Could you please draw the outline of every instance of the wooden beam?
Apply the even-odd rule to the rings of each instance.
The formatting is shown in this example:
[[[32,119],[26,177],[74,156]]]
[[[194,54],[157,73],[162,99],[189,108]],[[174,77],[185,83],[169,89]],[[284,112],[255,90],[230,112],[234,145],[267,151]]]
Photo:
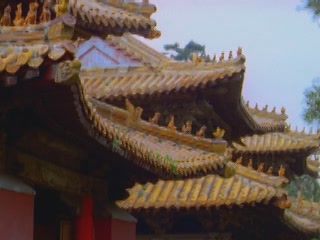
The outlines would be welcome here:
[[[58,191],[79,195],[91,195],[100,200],[108,200],[108,186],[105,180],[83,174],[61,167],[39,158],[20,151],[14,148],[8,149],[7,170],[11,173],[35,184],[41,185]]]

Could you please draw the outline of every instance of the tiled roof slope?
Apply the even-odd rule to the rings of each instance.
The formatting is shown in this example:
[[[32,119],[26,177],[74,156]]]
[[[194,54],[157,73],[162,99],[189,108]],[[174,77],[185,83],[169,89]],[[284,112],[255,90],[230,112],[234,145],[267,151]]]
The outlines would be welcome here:
[[[133,210],[156,208],[178,208],[204,207],[208,208],[213,207],[218,207],[222,205],[237,205],[261,203],[269,203],[271,199],[285,199],[286,192],[280,187],[285,180],[284,178],[280,177],[269,176],[230,162],[228,165],[235,170],[235,175],[229,178],[224,178],[217,175],[210,174],[204,177],[184,180],[168,181],[159,180],[156,184],[148,183],[144,185],[137,184],[129,190],[130,195],[128,199],[121,201],[117,203],[121,208]]]
[[[320,224],[320,206],[319,202],[312,202],[297,198],[291,198],[289,199],[293,202],[292,203],[291,207],[285,210],[284,216],[284,220],[287,224],[296,229],[297,229],[302,232],[309,234],[315,235],[319,234]]]
[[[142,35],[148,38],[154,38],[160,36],[160,31],[155,30],[156,22],[150,18],[151,14],[156,11],[155,6],[150,4],[126,4],[122,1],[114,1],[114,4],[110,3],[105,3],[101,1],[93,0],[89,1],[85,0],[70,0],[70,10],[73,15],[76,16],[86,24],[84,25],[92,24],[111,30],[115,28],[123,29],[122,33],[127,31],[138,34]]]
[[[266,105],[262,108],[260,109],[256,103],[255,107],[250,107],[249,102],[250,101],[248,101],[244,103],[245,108],[250,114],[255,121],[261,125],[271,125],[277,123],[283,123],[283,125],[288,117],[285,112],[286,111],[284,107],[281,108],[280,113],[277,113],[276,109],[275,107],[270,110],[268,109],[268,105]]]
[[[86,97],[84,100],[86,104],[86,114],[96,131],[100,133],[101,137],[101,143],[111,146],[112,150],[118,153],[128,159],[132,160],[137,164],[164,177],[170,176],[172,177],[195,176],[211,172],[216,172],[223,168],[227,160],[231,156],[224,150],[227,143],[219,141],[215,143],[211,140],[197,137],[190,134],[184,134],[141,120],[134,125],[130,122],[130,115],[127,111]],[[215,144],[222,147],[219,147],[215,150]]]
[[[243,71],[243,66],[236,66],[224,67],[220,66],[208,68],[208,66],[201,68],[201,66],[195,67],[191,64],[184,64],[186,65],[179,70],[175,70],[168,67],[160,72],[151,71],[148,67],[124,68],[120,68],[113,70],[107,69],[99,74],[93,74],[89,72],[82,72],[81,75],[82,82],[88,94],[93,97],[99,99],[105,99],[121,97],[133,97],[139,95],[149,95],[182,91],[191,88],[205,88],[209,84],[213,84],[220,79]]]
[[[314,140],[310,140],[289,135],[286,133],[279,133],[275,132],[273,133],[268,133],[261,135],[256,135],[244,137],[241,139],[244,144],[245,145],[241,145],[237,143],[233,143],[235,148],[234,153],[242,153],[246,152],[255,153],[284,152],[288,152],[309,151],[313,151],[319,147],[319,142]]]

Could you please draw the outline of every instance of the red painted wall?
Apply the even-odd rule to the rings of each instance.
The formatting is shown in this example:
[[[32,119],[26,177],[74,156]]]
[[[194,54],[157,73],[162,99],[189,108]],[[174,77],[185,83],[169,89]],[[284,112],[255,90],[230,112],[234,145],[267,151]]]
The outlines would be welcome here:
[[[112,240],[124,240],[126,239],[131,240],[135,240],[136,238],[136,223],[134,222],[128,222],[116,219],[112,219],[112,233],[111,231]]]
[[[33,240],[33,227],[34,221],[33,217],[34,213],[34,195],[9,191],[8,190],[0,189],[0,239],[11,240]]]
[[[98,218],[100,219],[95,219],[95,240],[136,240],[136,223],[134,222],[129,222],[116,219],[106,219]]]

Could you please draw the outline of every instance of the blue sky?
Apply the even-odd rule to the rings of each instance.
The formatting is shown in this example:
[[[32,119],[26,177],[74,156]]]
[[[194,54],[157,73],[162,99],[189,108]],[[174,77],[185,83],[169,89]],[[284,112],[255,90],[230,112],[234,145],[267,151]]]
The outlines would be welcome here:
[[[320,46],[320,27],[312,19],[312,15],[307,11],[297,11],[297,6],[301,5],[300,0],[226,0],[176,0],[172,1],[164,0],[149,0],[156,5],[158,10],[152,17],[157,21],[157,28],[162,32],[162,36],[158,39],[145,42],[159,51],[163,51],[163,44],[178,42],[182,47],[191,39],[205,46],[208,54],[219,54],[223,51],[236,50],[239,45],[243,48],[243,52],[247,59],[246,64],[246,74],[243,89],[243,97],[250,102],[252,107],[256,102],[261,107],[268,104],[270,109],[276,106],[279,112],[282,106],[286,107],[288,116],[288,122],[292,127],[299,126],[299,130],[304,126],[308,126],[302,119],[304,92],[311,85],[314,78],[320,75]]]

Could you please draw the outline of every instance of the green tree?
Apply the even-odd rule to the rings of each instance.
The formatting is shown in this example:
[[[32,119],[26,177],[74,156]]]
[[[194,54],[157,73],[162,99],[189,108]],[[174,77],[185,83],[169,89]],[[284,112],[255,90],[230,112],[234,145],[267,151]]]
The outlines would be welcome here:
[[[319,201],[320,199],[320,188],[319,184],[316,179],[308,175],[303,175],[298,177],[297,177],[293,180],[286,186],[286,190],[288,191],[288,195],[293,197],[297,197],[297,193],[300,191],[303,198],[307,200]]]
[[[320,126],[320,78],[316,78],[313,82],[312,86],[310,88],[306,89],[304,93],[305,101],[305,106],[303,114],[303,117],[306,122],[310,124],[313,123],[319,126]]]
[[[192,58],[192,54],[195,53],[199,55],[203,58],[206,56],[205,50],[205,46],[203,45],[201,45],[191,40],[184,48],[181,48],[179,44],[177,43],[172,44],[168,44],[164,45],[164,49],[168,52],[164,53],[170,55],[170,58],[172,58],[179,61],[187,61],[187,60]]]
[[[314,14],[314,17],[319,17],[320,13],[320,0],[303,0],[302,3],[302,8],[309,10]]]

